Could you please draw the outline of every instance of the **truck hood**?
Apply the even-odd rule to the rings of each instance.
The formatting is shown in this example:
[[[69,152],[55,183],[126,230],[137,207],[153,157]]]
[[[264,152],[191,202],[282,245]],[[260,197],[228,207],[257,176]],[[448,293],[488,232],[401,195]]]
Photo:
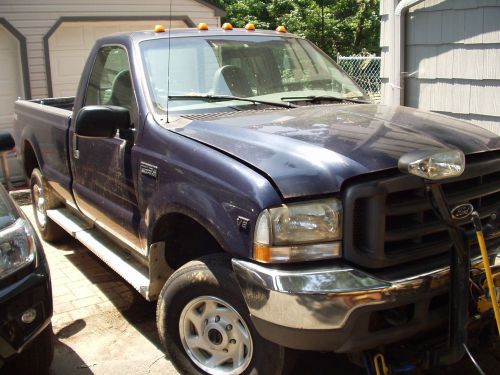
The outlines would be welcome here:
[[[293,109],[237,112],[229,115],[214,114],[199,120],[195,119],[183,126],[171,130],[215,148],[238,159],[265,174],[278,188],[285,199],[306,196],[320,195],[339,191],[343,182],[353,176],[396,167],[400,156],[414,150],[435,150],[457,148],[468,154],[482,152],[500,148],[500,138],[492,133],[471,124],[440,115],[416,110],[411,108],[368,104],[358,105],[337,104],[308,106]]]

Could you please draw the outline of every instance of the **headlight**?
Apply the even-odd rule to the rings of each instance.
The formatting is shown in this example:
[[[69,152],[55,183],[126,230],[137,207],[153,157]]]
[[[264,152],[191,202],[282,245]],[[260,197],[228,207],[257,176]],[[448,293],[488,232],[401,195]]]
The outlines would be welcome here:
[[[257,221],[254,239],[254,259],[263,262],[292,262],[322,259],[339,257],[341,252],[342,224],[342,207],[339,199],[325,199],[311,202],[291,204],[266,210],[261,213]]]
[[[462,151],[458,150],[449,150],[440,152],[432,151],[418,151],[409,153],[404,155],[399,159],[398,166],[402,172],[411,174],[431,180],[436,180],[460,176],[463,172],[465,167],[465,157]]]
[[[13,273],[34,261],[35,257],[35,246],[33,234],[24,220],[20,218],[12,225],[0,231],[0,278],[3,278]]]

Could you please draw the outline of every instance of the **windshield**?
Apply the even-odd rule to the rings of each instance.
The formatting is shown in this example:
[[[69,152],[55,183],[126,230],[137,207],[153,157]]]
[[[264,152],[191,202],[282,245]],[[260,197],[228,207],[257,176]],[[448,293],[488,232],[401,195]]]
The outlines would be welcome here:
[[[301,38],[253,35],[245,36],[225,36],[183,37],[170,39],[170,69],[168,73],[169,50],[169,39],[162,39],[143,41],[140,45],[145,72],[154,109],[159,113],[165,113],[168,100],[168,110],[170,114],[183,114],[241,110],[260,104],[248,101],[207,99],[206,96],[229,96],[268,101],[259,105],[269,105],[273,102],[281,104],[318,96],[331,96],[346,99],[367,99],[362,90],[328,57],[311,43]]]

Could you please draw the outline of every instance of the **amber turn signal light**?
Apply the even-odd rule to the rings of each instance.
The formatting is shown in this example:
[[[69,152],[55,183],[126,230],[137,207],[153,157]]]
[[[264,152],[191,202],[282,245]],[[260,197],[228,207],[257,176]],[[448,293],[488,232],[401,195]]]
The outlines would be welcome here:
[[[254,244],[254,256],[255,260],[265,263],[269,263],[271,260],[271,253],[270,249],[268,245],[259,244],[257,243],[258,244]]]

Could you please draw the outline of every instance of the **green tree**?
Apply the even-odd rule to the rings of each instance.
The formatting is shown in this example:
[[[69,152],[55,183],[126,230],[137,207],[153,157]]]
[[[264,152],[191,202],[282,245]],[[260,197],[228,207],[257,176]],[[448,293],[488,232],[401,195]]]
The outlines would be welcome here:
[[[380,19],[378,13],[380,0],[266,0],[262,1],[252,0],[214,0],[213,2],[226,11],[225,21],[231,22],[235,27],[242,27],[248,22],[254,23],[258,28],[273,29],[282,24],[286,26],[289,31],[305,37],[313,42],[333,57],[338,53],[345,55],[359,53],[364,48],[373,53],[379,53]]]

